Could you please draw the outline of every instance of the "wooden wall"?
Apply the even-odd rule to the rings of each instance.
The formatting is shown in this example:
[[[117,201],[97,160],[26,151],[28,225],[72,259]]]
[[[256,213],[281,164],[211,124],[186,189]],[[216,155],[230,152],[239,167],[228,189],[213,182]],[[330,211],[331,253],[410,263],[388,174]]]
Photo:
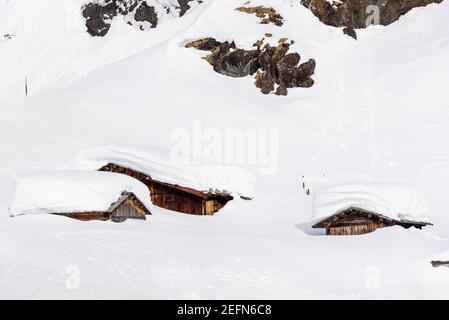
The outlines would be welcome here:
[[[63,216],[83,221],[90,221],[95,220],[106,221],[110,219],[110,215],[108,213],[100,212],[82,212],[78,213],[52,213],[54,214]]]
[[[198,215],[212,215],[220,209],[225,206],[227,202],[233,199],[231,195],[224,195],[206,194],[200,191],[157,181],[153,180],[151,177],[139,172],[113,164],[108,164],[108,165],[100,169],[100,171],[105,171],[125,174],[138,180],[145,184],[149,189],[152,202],[155,205],[166,209],[183,213]]]
[[[350,209],[340,213],[327,222],[326,231],[326,235],[357,235],[369,233],[374,231],[380,228],[386,227],[394,225],[393,221],[386,220],[377,215],[366,212],[361,210],[354,209]]]
[[[326,228],[326,234],[329,235],[357,235],[369,233],[375,231],[379,226],[375,223],[367,223],[369,224],[351,225],[346,226],[330,227]]]
[[[134,198],[130,196],[124,201],[115,209],[111,212],[110,216],[112,221],[116,222],[120,222],[124,221],[129,218],[132,219],[137,219],[146,220],[145,216],[146,212],[137,202]]]
[[[101,212],[87,212],[65,213],[54,213],[54,214],[63,216],[83,221],[88,221],[97,220],[104,221],[111,220],[115,222],[122,222],[128,219],[139,219],[144,220],[146,219],[145,215],[149,212],[135,196],[130,193],[120,204],[119,202],[120,200],[116,202],[117,206],[116,207],[112,206],[109,211]]]

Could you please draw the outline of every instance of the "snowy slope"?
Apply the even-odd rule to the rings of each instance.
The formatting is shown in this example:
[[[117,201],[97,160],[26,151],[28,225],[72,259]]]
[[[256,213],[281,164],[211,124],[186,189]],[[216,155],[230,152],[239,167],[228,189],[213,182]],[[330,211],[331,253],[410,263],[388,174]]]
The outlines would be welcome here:
[[[29,10],[21,11],[10,1],[1,1],[1,15],[24,17],[29,28],[11,26],[12,32],[23,36],[0,43],[0,208],[0,277],[2,298],[374,298],[449,298],[447,270],[434,270],[429,263],[432,258],[448,259],[449,216],[445,205],[449,188],[449,92],[446,88],[449,81],[449,29],[447,25],[449,2],[416,9],[388,27],[372,27],[358,32],[358,42],[343,35],[341,30],[324,25],[296,0],[254,0],[250,3],[273,6],[284,18],[284,26],[261,25],[258,18],[233,10],[245,2],[241,0],[208,0],[181,18],[163,21],[158,28],[143,32],[115,22],[106,38],[93,39],[83,30],[65,30],[64,12],[83,1],[57,2],[41,1],[27,1]],[[222,141],[230,128],[266,133],[275,139],[259,139],[269,156],[255,156],[256,161],[236,160],[234,164],[256,174],[254,201],[233,200],[214,217],[187,216],[156,208],[146,222],[129,221],[121,224],[79,222],[59,217],[33,216],[7,217],[18,175],[35,170],[68,168],[79,148],[100,144],[147,144],[163,148],[173,146],[173,133],[181,133],[186,138],[223,149]],[[321,231],[311,230],[312,196],[305,195],[330,184],[373,180],[413,184],[423,190],[435,225],[422,231],[393,227],[356,237],[323,237]],[[290,50],[300,53],[303,61],[313,58],[317,61],[314,87],[290,89],[287,97],[263,95],[254,87],[253,78],[231,78],[215,73],[202,58],[204,52],[183,48],[186,42],[210,36],[220,41],[234,40],[239,47],[248,48],[266,33],[274,34],[269,40],[274,45],[282,36],[296,41]],[[25,73],[30,79],[31,97],[23,98],[22,81]],[[74,269],[79,277],[79,288],[66,285]],[[210,139],[210,132],[214,132],[217,140]]]
[[[102,38],[93,38],[86,31],[85,21],[81,13],[81,7],[90,1],[84,0],[67,0],[63,1],[41,0],[22,0],[18,1],[0,0],[0,40],[6,34],[12,35],[11,39],[0,41],[0,101],[8,100],[23,95],[25,76],[28,80],[30,93],[42,92],[54,88],[62,87],[85,76],[92,71],[137,53],[167,39],[178,32],[176,25],[162,23],[177,17],[173,14],[166,14],[158,13],[160,22],[157,28],[162,30],[151,29],[143,33],[138,28],[128,26],[125,19],[115,18],[108,34]],[[164,0],[165,5],[173,3],[177,0]],[[159,12],[163,9],[158,7]]]

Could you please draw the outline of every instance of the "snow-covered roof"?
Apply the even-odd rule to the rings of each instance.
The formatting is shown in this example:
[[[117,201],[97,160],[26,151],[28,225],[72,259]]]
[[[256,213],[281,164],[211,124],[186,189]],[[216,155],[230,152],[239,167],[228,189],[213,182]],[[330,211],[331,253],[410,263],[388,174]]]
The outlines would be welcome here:
[[[139,181],[125,175],[103,172],[79,171],[69,171],[59,170],[57,171],[45,171],[29,174],[20,178],[17,185],[13,202],[10,208],[10,214],[17,215],[39,213],[70,213],[94,211],[99,212],[107,211],[115,202],[121,198],[123,192],[133,193],[150,212],[152,206],[149,192],[147,187]]]
[[[99,146],[89,147],[81,150],[77,153],[75,161],[75,167],[84,170],[97,170],[110,163],[124,167],[149,175],[154,180],[206,192],[212,191],[215,193],[228,192],[237,194],[241,196],[249,197],[253,197],[253,185],[255,181],[255,176],[250,172],[237,166],[219,165],[211,165],[205,164],[200,161],[197,162],[191,158],[194,164],[184,164],[171,157],[170,150],[146,146],[124,145],[110,145],[106,146]]]
[[[384,182],[363,182],[359,183],[339,184],[320,189],[314,193],[313,204],[313,220],[321,220],[327,218],[341,211],[348,209],[352,207],[367,210],[392,219],[402,221],[415,221],[424,222],[429,221],[429,213],[423,193],[414,187],[407,184]]]

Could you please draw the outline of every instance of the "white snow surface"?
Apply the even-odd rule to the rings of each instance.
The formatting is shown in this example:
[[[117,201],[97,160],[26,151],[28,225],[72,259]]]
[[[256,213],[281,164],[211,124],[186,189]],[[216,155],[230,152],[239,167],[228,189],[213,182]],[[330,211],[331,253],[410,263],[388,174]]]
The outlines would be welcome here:
[[[253,186],[255,182],[255,176],[250,172],[235,166],[215,165],[203,164],[200,162],[196,165],[188,165],[185,163],[192,163],[196,160],[189,156],[178,159],[167,149],[147,146],[125,145],[111,145],[109,146],[103,146],[89,147],[79,151],[76,155],[74,166],[80,169],[87,170],[97,170],[110,163],[122,166],[151,176],[154,180],[190,188],[200,191],[227,192],[236,194],[247,197],[253,197]]]
[[[163,20],[155,29],[141,31],[116,18],[106,38],[92,38],[87,34],[79,9],[85,0],[0,0],[0,34],[14,34],[0,45],[0,298],[143,299],[264,299],[288,298],[363,299],[449,298],[448,268],[433,269],[431,259],[449,259],[449,217],[447,210],[449,183],[449,30],[448,25],[449,1],[414,9],[394,24],[359,30],[357,41],[344,35],[341,29],[324,25],[296,0],[251,0],[251,5],[273,6],[284,18],[284,26],[262,25],[257,17],[234,11],[247,0],[207,0],[180,18]],[[145,221],[127,221],[123,223],[84,222],[51,215],[26,215],[10,218],[8,209],[13,198],[18,177],[29,171],[67,169],[78,149],[96,145],[131,144],[172,148],[171,134],[180,128],[193,136],[192,124],[199,121],[203,129],[223,133],[229,129],[278,131],[277,144],[259,140],[271,156],[268,161],[233,163],[256,174],[253,202],[235,198],[215,215],[205,217],[186,215],[154,207],[152,216]],[[360,181],[390,181],[418,186],[426,197],[433,225],[420,230],[393,227],[356,237],[325,237],[323,230],[311,228],[312,194],[322,187]],[[317,62],[314,87],[290,89],[287,97],[261,94],[254,84],[254,77],[230,78],[214,72],[209,64],[201,58],[208,53],[184,48],[186,42],[205,37],[234,41],[238,47],[249,48],[267,33],[272,33],[271,45],[284,36],[296,41],[289,50],[300,53],[303,62],[313,57]],[[24,98],[23,77],[28,76],[30,95]],[[273,163],[271,174],[260,174],[260,166]],[[67,285],[74,275],[79,275],[78,287]],[[201,139],[210,146],[211,139]]]
[[[46,171],[29,174],[24,176],[19,180],[11,207],[10,212],[13,216],[25,214],[56,213],[97,212],[103,212],[108,210],[121,196],[123,192],[132,192],[144,204],[147,209],[151,211],[151,205],[150,194],[146,186],[142,183],[125,175],[103,172],[77,171],[71,171],[59,170],[57,171]]]
[[[353,207],[367,210],[397,220],[429,222],[429,213],[423,193],[415,187],[406,184],[402,184],[387,182],[362,182],[356,183],[340,184],[322,188],[318,190],[314,193],[313,204],[313,219],[320,220],[329,217],[343,210]]]

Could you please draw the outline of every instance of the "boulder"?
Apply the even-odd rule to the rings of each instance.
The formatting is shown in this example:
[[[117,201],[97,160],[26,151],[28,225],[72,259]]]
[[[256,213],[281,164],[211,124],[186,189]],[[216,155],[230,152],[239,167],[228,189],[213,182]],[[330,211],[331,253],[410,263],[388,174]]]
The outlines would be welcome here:
[[[264,44],[262,40],[258,40],[253,44],[256,49],[248,50],[237,48],[234,42],[220,42],[213,38],[203,38],[184,45],[188,48],[195,48],[199,50],[207,50],[212,52],[203,58],[210,63],[215,71],[226,76],[237,77],[242,77],[250,75],[255,75],[255,86],[260,89],[262,93],[268,94],[274,91],[277,83],[278,86],[274,94],[281,95],[287,95],[287,88],[303,87],[306,88],[311,86],[315,83],[311,77],[314,73],[316,63],[314,59],[311,59],[307,62],[299,65],[301,58],[298,53],[288,53],[290,46],[293,43],[287,39],[280,39],[278,45],[272,46],[269,44]]]
[[[440,3],[444,0],[342,0],[338,1],[320,0],[300,0],[303,5],[308,8],[325,24],[337,27],[349,27],[355,29],[365,28],[372,24],[388,25],[396,21],[402,16],[414,8],[428,5],[434,3]]]

